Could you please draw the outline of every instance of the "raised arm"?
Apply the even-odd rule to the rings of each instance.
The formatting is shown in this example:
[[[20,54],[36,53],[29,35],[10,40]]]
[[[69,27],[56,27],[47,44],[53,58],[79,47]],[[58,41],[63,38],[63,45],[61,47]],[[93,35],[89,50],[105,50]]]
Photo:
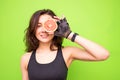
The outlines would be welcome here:
[[[72,55],[70,55],[72,59],[86,60],[90,61],[88,60],[93,61],[98,61],[107,59],[109,55],[109,53],[106,49],[101,46],[97,44],[96,43],[84,38],[79,35],[76,35],[78,34],[72,32],[70,29],[69,25],[66,19],[67,18],[64,18],[62,19],[57,22],[58,26],[58,28],[55,32],[55,36],[58,36],[66,38],[72,41],[77,43],[79,45],[83,47],[83,49],[75,47],[71,47],[67,48],[71,54]]]
[[[75,47],[72,47],[71,50],[72,54],[71,52],[72,56],[70,56],[74,59],[86,60],[91,61],[98,61],[107,59],[109,57],[109,53],[106,49],[94,42],[84,38],[78,35],[75,37],[74,43],[75,42],[79,45],[83,47],[83,49]],[[69,34],[71,35],[67,36],[69,37],[67,38],[71,40],[73,36],[74,33],[73,32]]]

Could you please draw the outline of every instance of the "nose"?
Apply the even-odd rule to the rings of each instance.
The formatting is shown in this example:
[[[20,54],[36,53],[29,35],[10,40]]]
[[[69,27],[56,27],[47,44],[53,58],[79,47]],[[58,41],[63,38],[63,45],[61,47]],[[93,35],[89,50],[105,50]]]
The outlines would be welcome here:
[[[41,32],[46,32],[45,28],[42,26],[41,28]]]

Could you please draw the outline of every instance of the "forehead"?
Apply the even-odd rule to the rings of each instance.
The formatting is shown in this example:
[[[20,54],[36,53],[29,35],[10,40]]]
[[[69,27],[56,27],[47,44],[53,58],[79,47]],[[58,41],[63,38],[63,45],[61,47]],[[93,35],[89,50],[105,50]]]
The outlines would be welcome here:
[[[53,19],[52,18],[50,15],[44,14],[45,15],[41,15],[39,18],[39,21],[37,22],[42,23],[49,19]]]

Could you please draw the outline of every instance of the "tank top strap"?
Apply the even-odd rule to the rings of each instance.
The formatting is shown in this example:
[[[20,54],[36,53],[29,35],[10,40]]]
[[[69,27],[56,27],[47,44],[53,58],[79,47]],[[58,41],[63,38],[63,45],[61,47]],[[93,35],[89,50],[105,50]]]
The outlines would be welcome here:
[[[63,58],[62,54],[62,50],[61,47],[58,47],[58,51],[57,54],[58,56],[62,56]]]
[[[65,68],[68,69],[64,58],[63,55],[62,48],[60,46],[58,49],[57,58],[58,64],[61,60],[64,66],[65,64]]]
[[[35,61],[35,56],[36,50],[32,51],[32,53],[30,57],[29,62],[31,65],[31,61]]]

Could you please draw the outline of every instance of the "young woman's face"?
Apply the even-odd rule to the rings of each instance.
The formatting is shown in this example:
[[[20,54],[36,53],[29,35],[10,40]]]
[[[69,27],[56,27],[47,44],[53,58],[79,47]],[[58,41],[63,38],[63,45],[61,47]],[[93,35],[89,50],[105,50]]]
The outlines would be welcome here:
[[[51,19],[53,18],[49,15],[45,14],[43,15],[41,15],[38,22],[38,26],[36,30],[36,34],[35,35],[40,42],[45,42],[43,43],[51,42],[54,36],[54,34],[49,33],[45,31],[44,27],[43,26],[45,25],[43,25],[45,21],[49,20],[47,19]]]

